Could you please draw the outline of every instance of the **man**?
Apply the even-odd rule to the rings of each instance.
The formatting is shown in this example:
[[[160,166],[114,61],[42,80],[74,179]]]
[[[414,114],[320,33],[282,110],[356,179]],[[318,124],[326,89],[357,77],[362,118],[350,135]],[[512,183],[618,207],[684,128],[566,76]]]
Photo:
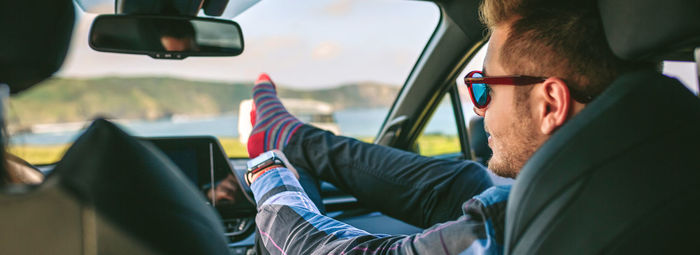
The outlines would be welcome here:
[[[186,51],[198,51],[199,49],[198,45],[195,39],[196,37],[196,32],[191,22],[186,20],[180,20],[177,22],[172,21],[155,23],[158,35],[160,33],[160,42],[163,48],[167,51],[183,52]]]
[[[250,156],[254,157],[262,152],[275,149],[283,151],[291,164],[274,164],[249,175],[259,210],[256,221],[264,247],[273,254],[313,254],[375,253],[406,254],[443,252],[447,254],[502,253],[505,208],[510,186],[492,187],[483,167],[475,163],[438,160],[336,136],[304,125],[286,111],[276,96],[275,88],[268,76],[262,75],[253,91],[256,110],[252,113],[255,124],[248,146]],[[560,127],[579,112],[618,76],[632,66],[614,57],[608,47],[594,6],[571,6],[519,1],[486,0],[481,7],[481,15],[491,34],[483,72],[471,72],[466,79],[477,114],[485,117],[485,127],[490,135],[489,144],[494,153],[488,166],[500,176],[515,177],[534,152]],[[418,234],[409,236],[374,235],[323,216],[302,189],[294,174],[294,166],[299,167],[350,192],[366,205],[420,227],[433,226]]]

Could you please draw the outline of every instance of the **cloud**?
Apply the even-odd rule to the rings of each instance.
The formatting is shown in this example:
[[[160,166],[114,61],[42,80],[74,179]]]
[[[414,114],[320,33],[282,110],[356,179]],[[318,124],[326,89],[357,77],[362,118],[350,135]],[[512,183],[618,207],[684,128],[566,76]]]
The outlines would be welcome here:
[[[342,49],[339,43],[330,41],[325,41],[320,43],[316,46],[312,52],[312,58],[316,60],[327,60],[335,58],[340,55]]]
[[[269,35],[267,36],[263,36],[250,38],[249,43],[252,47],[264,49],[268,51],[284,50],[288,50],[288,48],[293,48],[298,47],[302,42],[302,38],[296,35]]]
[[[349,14],[352,10],[354,6],[355,3],[351,0],[338,0],[334,3],[332,3],[328,5],[323,8],[323,13],[335,16],[343,16]]]
[[[96,77],[109,75],[128,76],[170,76],[198,80],[239,81],[252,81],[261,72],[268,72],[278,84],[302,88],[324,87],[362,80],[368,80],[401,85],[410,71],[425,42],[415,43],[415,39],[407,38],[408,32],[396,33],[387,37],[385,31],[401,30],[391,24],[375,24],[375,19],[362,17],[360,23],[351,20],[356,13],[368,8],[368,0],[355,0],[351,2],[340,0],[329,3],[317,3],[303,8],[297,3],[286,2],[281,6],[275,6],[275,2],[263,1],[240,16],[239,23],[244,27],[245,49],[242,55],[231,58],[203,58],[193,57],[182,60],[155,60],[147,56],[96,52],[88,46],[87,37],[94,14],[82,13],[78,15],[71,50],[59,75],[66,77]],[[325,13],[317,13],[327,6],[334,6],[335,14],[341,14],[345,9],[352,12],[340,18],[341,22]],[[279,16],[295,8],[304,10],[297,11],[298,17]],[[360,38],[379,38],[370,44]],[[420,31],[410,31],[429,35],[432,30]],[[281,17],[282,22],[274,17]],[[356,32],[357,27],[364,27]]]

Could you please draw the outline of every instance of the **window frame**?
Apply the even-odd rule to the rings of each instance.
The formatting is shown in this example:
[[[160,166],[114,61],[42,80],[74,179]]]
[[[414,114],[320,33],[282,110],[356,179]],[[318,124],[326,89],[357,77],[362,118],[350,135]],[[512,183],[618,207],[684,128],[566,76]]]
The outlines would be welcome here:
[[[465,50],[461,57],[454,65],[449,66],[449,72],[440,78],[440,86],[434,86],[432,92],[422,94],[422,104],[414,104],[410,107],[414,107],[422,106],[414,115],[397,115],[396,110],[406,104],[406,94],[411,93],[415,84],[405,84],[402,88],[388,115],[386,120],[382,127],[382,132],[377,136],[376,143],[410,151],[414,151],[418,137],[421,135],[444,96],[449,93],[455,120],[457,124],[457,130],[462,154],[457,157],[453,154],[439,155],[432,157],[445,158],[456,158],[474,160],[469,142],[467,125],[459,93],[458,85],[454,82],[461,74],[467,65],[488,42],[488,36],[484,36],[477,41]],[[449,21],[442,20],[437,29],[445,30],[445,26],[450,26]],[[440,39],[439,35],[429,41],[429,45]],[[414,73],[419,69],[414,68],[414,70],[409,78],[416,75],[423,75]],[[417,66],[423,59],[424,55],[422,55]]]

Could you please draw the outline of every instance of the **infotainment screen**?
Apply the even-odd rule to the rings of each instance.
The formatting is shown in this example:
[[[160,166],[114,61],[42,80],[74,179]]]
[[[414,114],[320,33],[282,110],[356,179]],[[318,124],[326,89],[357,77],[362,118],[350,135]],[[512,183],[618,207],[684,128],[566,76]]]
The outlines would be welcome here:
[[[140,139],[150,142],[158,148],[174,162],[188,179],[205,195],[209,203],[216,208],[223,218],[240,216],[255,211],[255,206],[250,197],[246,193],[220,144],[216,138],[211,136],[198,136],[194,137],[174,137],[142,138]]]

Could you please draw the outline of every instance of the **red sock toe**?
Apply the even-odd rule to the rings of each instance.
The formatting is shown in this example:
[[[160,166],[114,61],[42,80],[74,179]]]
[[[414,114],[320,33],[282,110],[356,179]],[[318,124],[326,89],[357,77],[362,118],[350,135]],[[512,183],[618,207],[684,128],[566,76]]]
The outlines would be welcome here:
[[[268,74],[264,73],[261,73],[258,78],[256,82],[255,83],[257,84],[263,82],[267,82],[272,83],[271,79]]]

